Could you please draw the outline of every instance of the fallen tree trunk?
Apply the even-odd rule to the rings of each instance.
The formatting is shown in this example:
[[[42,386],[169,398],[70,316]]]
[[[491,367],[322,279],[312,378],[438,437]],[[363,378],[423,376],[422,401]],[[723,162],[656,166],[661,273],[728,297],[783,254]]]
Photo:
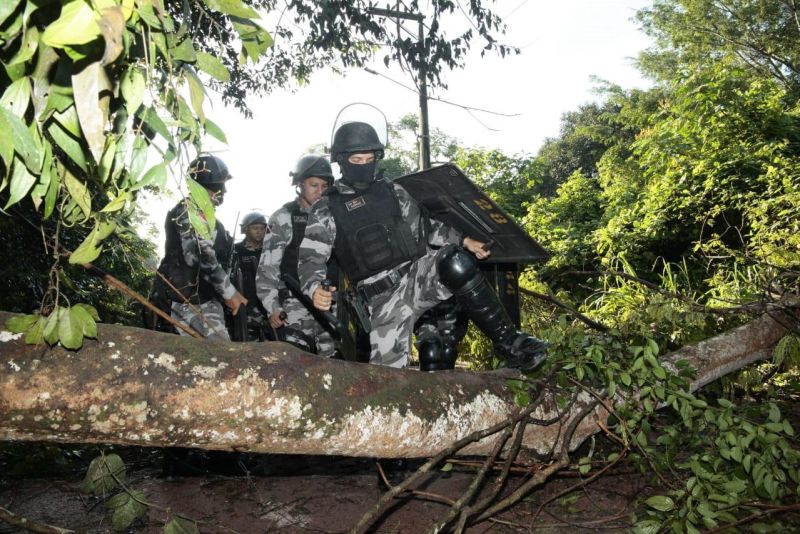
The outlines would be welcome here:
[[[97,341],[86,339],[80,351],[26,345],[21,336],[0,330],[0,440],[127,444],[143,446],[184,446],[223,450],[378,457],[421,457],[433,455],[458,439],[507,419],[515,410],[513,395],[505,388],[506,378],[493,373],[427,373],[318,358],[283,343],[216,343],[122,326],[100,325]],[[766,315],[739,328],[673,353],[662,361],[685,359],[698,370],[693,390],[722,375],[769,356],[769,349],[786,331],[778,322]],[[564,425],[557,423],[546,426],[529,426],[523,444],[542,453],[561,441]],[[580,394],[569,413],[560,413],[552,399],[546,399],[532,416],[541,420],[560,416],[566,422],[593,400],[587,393]],[[574,448],[595,431],[608,414],[600,407],[579,423],[569,447]],[[486,454],[492,449],[496,437],[490,436],[461,450],[465,454]],[[0,312],[0,326],[12,315]]]

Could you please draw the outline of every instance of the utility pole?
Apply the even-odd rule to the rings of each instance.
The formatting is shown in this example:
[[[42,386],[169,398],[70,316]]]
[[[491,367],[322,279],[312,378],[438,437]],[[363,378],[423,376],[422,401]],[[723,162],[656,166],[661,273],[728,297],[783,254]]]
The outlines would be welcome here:
[[[420,114],[419,165],[422,170],[429,169],[431,165],[430,142],[427,87],[427,57],[424,36],[424,16],[420,14],[380,8],[369,8],[368,13],[401,19],[414,20],[418,21],[418,46],[420,50],[420,63],[418,77],[418,87]]]

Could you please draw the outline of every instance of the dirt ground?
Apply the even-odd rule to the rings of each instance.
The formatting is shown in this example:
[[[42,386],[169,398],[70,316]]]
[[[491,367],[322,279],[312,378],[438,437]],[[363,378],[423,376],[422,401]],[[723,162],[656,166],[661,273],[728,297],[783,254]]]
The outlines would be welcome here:
[[[126,461],[129,487],[142,491],[152,505],[146,519],[137,520],[127,533],[161,533],[170,511],[199,521],[200,532],[264,533],[269,532],[344,532],[353,526],[381,495],[374,461],[362,459],[260,455],[212,455],[191,452],[187,457],[167,463],[167,472],[173,476],[164,476],[161,449],[115,449]],[[113,533],[104,500],[79,492],[86,466],[97,451],[85,449],[64,453],[65,447],[41,446],[43,450],[0,452],[0,506],[22,517],[78,532]],[[553,501],[534,517],[541,503],[578,482],[577,477],[558,477],[497,518],[468,528],[468,532],[590,532],[624,530],[629,526],[634,499],[648,489],[642,476],[617,474],[605,478]],[[448,506],[422,494],[398,499],[373,527],[373,533],[425,533],[447,510]],[[457,499],[472,481],[473,469],[457,465],[451,471],[434,473],[416,489],[435,496]],[[0,521],[0,533],[23,532]],[[520,475],[511,478],[509,486],[514,489],[524,478]]]

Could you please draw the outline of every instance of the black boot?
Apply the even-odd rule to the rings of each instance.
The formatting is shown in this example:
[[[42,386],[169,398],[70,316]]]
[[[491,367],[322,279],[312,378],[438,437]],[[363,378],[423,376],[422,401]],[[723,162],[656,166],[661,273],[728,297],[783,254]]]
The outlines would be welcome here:
[[[418,342],[417,346],[420,362],[420,371],[435,371],[450,370],[454,369],[457,354],[455,348],[448,344],[444,344],[441,338],[437,337],[432,337]]]
[[[527,370],[532,370],[541,364],[546,358],[546,343],[528,334],[517,330],[495,292],[480,271],[472,254],[459,247],[452,246],[444,249],[438,267],[441,283],[454,293],[459,302],[467,311],[470,318],[478,327],[494,344],[495,353],[500,357],[502,366]]]

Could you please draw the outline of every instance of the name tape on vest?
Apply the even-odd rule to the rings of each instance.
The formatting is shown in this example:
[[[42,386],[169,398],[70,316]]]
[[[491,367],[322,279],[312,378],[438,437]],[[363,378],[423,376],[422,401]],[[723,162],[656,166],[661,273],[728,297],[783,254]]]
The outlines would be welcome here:
[[[363,207],[366,203],[365,199],[362,195],[356,198],[345,203],[345,205],[348,211],[352,211],[359,208]]]

